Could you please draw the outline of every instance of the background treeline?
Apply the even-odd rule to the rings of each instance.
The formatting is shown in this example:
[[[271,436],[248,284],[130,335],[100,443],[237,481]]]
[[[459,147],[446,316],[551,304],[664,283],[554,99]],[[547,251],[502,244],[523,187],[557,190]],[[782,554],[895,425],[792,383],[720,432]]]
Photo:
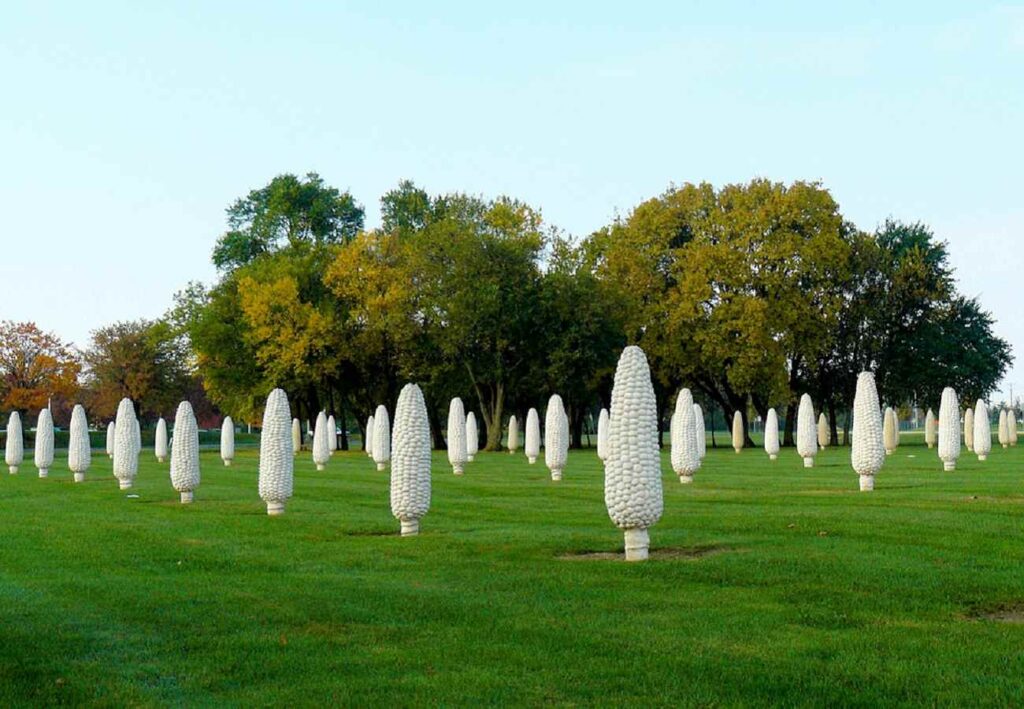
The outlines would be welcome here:
[[[266,393],[277,385],[287,390],[296,416],[311,420],[322,407],[358,427],[379,402],[392,406],[404,381],[419,381],[427,399],[436,445],[441,446],[448,401],[458,395],[480,414],[482,446],[499,448],[507,416],[543,406],[551,392],[561,393],[571,420],[573,444],[579,446],[599,407],[608,405],[615,359],[626,344],[640,344],[651,362],[660,409],[667,423],[676,390],[687,385],[713,417],[727,422],[738,409],[748,421],[775,406],[785,418],[785,443],[792,444],[799,395],[808,391],[833,424],[833,443],[847,424],[858,372],[874,370],[886,404],[937,408],[942,387],[954,386],[966,402],[989,395],[1012,361],[1009,345],[993,334],[991,316],[957,290],[946,247],[925,225],[888,221],[872,234],[861,231],[843,217],[830,193],[817,183],[782,184],[760,179],[716,189],[708,184],[674,186],[586,238],[572,239],[544,223],[539,211],[517,200],[460,194],[431,195],[408,181],[381,197],[382,226],[365,231],[363,209],[350,195],[309,176],[282,175],[228,207],[228,228],[212,250],[219,277],[211,286],[195,283],[175,296],[174,307],[161,322],[119,323],[97,331],[81,360],[86,398],[99,416],[109,416],[121,395],[132,395],[144,417],[173,411],[172,401],[188,396],[209,417],[228,412],[238,421],[258,423]]]

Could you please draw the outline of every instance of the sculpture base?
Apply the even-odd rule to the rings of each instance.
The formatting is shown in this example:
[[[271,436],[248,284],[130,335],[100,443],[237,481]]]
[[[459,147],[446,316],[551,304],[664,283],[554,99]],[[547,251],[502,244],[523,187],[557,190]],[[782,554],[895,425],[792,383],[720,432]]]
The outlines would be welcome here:
[[[949,472],[955,471],[956,467],[956,461],[944,461],[944,471]]]
[[[325,469],[325,465],[323,464],[317,463],[316,466],[316,470],[318,471],[322,471]]]
[[[528,456],[528,463],[531,464],[535,464],[536,462],[536,457],[534,456]]]
[[[157,459],[158,463],[164,463],[165,461],[165,457],[161,456],[157,456]]]
[[[778,455],[776,454],[770,454],[769,457],[770,461],[775,461],[778,459]]]
[[[384,463],[377,463],[377,469],[378,471],[382,471],[386,470],[388,464]]]
[[[689,484],[693,482],[693,474],[683,474],[679,476],[679,480],[681,484]]]
[[[267,502],[267,514],[271,516],[276,516],[283,515],[285,511],[285,502]]]
[[[552,469],[551,472],[551,480],[557,482],[562,480],[562,469]]]
[[[13,466],[9,466],[9,474],[14,475],[18,473],[19,466],[15,465]]]
[[[44,468],[40,468],[38,472],[39,479],[40,478],[47,478],[48,476],[48,469]]]
[[[463,471],[463,467],[460,465],[453,465],[453,474],[459,476],[463,475],[464,469]]]
[[[194,496],[192,491],[180,492],[180,498],[181,504],[190,504],[194,501]]]
[[[401,526],[401,536],[411,536],[418,535],[419,531],[419,519],[412,519],[410,520],[400,520]]]
[[[814,458],[807,457],[803,459],[803,466],[806,468],[814,468]]]
[[[85,480],[85,473],[80,472],[76,472],[75,474],[74,472],[74,482],[78,483],[86,481]]]
[[[873,491],[874,487],[874,475],[860,475],[860,491]]]
[[[133,482],[130,480],[119,480],[119,489],[123,490],[132,488]]]
[[[624,534],[625,540],[625,561],[642,561],[648,559],[649,551],[649,535],[647,529],[627,529]]]
[[[223,461],[225,467],[231,467],[232,463],[232,460],[230,459],[226,459]]]
[[[468,455],[467,457],[467,461],[469,462],[473,462],[475,458],[475,456],[473,455]]]
[[[978,460],[982,462],[987,461],[987,455],[979,455],[978,458]]]

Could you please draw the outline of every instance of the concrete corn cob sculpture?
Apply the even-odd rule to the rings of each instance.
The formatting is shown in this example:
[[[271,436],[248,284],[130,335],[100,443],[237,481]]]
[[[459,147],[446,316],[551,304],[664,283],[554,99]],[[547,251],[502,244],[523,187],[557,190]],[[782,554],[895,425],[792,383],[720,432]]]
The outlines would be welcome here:
[[[940,410],[937,425],[938,429],[937,434],[938,455],[943,462],[945,472],[955,470],[961,449],[959,417],[960,406],[957,395],[954,389],[947,387],[943,391],[940,406]]]
[[[694,403],[695,423],[697,434],[697,439],[699,454],[702,461],[706,456],[706,433],[705,422],[701,405]]]
[[[468,455],[466,443],[466,421],[463,404],[458,396],[451,400],[449,410],[447,430],[448,442],[448,458],[455,475],[463,475],[464,467],[468,459]]]
[[[683,484],[692,483],[694,475],[701,466],[701,461],[698,447],[694,407],[692,395],[689,389],[683,388],[677,396],[673,418],[674,424],[671,434],[671,460],[673,469]]]
[[[765,451],[772,461],[777,460],[780,450],[779,427],[778,416],[775,408],[770,408],[767,414],[765,424],[764,443]]]
[[[823,411],[819,416],[817,426],[817,440],[818,448],[823,451],[827,449],[830,443],[830,434],[828,418]]]
[[[312,448],[312,458],[316,468],[319,471],[323,471],[330,458],[330,452],[328,443],[327,422],[325,412],[320,411],[317,416],[314,429],[314,434]]]
[[[929,449],[933,449],[935,447],[937,440],[937,432],[938,430],[936,418],[932,410],[928,409],[925,419],[925,442]]]
[[[375,429],[374,417],[371,415],[368,419],[366,424],[364,448],[369,458],[373,458],[373,452],[372,448],[373,442],[373,432]]]
[[[76,404],[72,412],[68,456],[68,464],[76,483],[83,482],[91,463],[91,446],[89,438],[87,417],[84,408],[81,404]]]
[[[732,442],[732,446],[737,454],[741,452],[744,446],[745,441],[742,413],[738,409],[734,414],[731,434]]]
[[[180,493],[180,500],[183,505],[193,503],[194,493],[200,483],[199,443],[197,422],[192,407],[188,401],[183,401],[179,404],[175,417],[171,450],[170,477],[172,485],[176,491]]]
[[[622,352],[616,370],[611,401],[608,457],[605,463],[605,502],[611,520],[624,532],[626,561],[640,561],[648,558],[650,528],[659,521],[663,510],[663,497],[658,439],[658,418],[657,407],[646,356],[638,346],[628,346]]]
[[[276,516],[284,513],[286,502],[292,497],[294,456],[292,430],[292,418],[287,396],[282,389],[274,389],[268,397],[264,411],[260,445],[259,472],[258,488],[260,497],[266,502],[268,515]]]
[[[235,456],[235,426],[231,416],[226,416],[222,422],[220,441],[220,456],[225,467],[230,467]]]
[[[607,409],[602,407],[599,414],[597,430],[597,454],[600,460],[604,461],[607,457],[607,451],[609,416]]]
[[[154,453],[159,463],[163,463],[168,456],[168,434],[166,422],[164,418],[160,417],[157,423],[154,440]]]
[[[116,425],[114,421],[112,421],[108,424],[106,436],[105,449],[109,459],[113,459],[114,446],[116,435]]]
[[[815,414],[811,397],[805,393],[801,398],[798,410],[797,433],[797,445],[798,453],[801,457],[805,468],[814,468],[814,459],[817,454],[817,432],[815,420]]]
[[[519,430],[517,417],[513,415],[509,417],[508,430],[508,450],[510,454],[514,454],[518,450],[519,444]]]
[[[333,415],[329,415],[327,419],[328,445],[329,452],[332,454],[337,451],[337,428],[336,421]]]
[[[474,412],[469,412],[466,417],[466,436],[467,458],[467,462],[473,462],[478,451],[479,439],[479,430]]]
[[[883,442],[882,419],[874,377],[870,372],[863,372],[858,376],[854,405],[852,432],[851,457],[852,467],[859,476],[861,492],[874,490],[874,478],[883,466],[885,458],[885,450]]]
[[[429,511],[431,499],[431,437],[427,412],[422,392],[416,384],[406,384],[399,395],[394,414],[394,431],[391,454],[390,502],[393,516],[400,521],[401,536],[410,536],[418,534],[420,521]]]
[[[1010,440],[1007,411],[1001,408],[1000,412],[998,430],[998,439],[1001,446],[1005,449],[1009,448]]]
[[[1013,447],[1017,445],[1018,441],[1018,431],[1017,420],[1015,410],[1009,410],[1007,415],[1010,446]]]
[[[545,462],[550,471],[552,481],[560,481],[567,459],[569,440],[568,421],[561,398],[557,393],[550,397],[546,411],[544,437]]]
[[[5,461],[9,468],[9,473],[13,475],[17,474],[24,457],[24,449],[23,432],[20,414],[14,410],[9,417],[7,427],[5,451]]]
[[[524,452],[528,459],[528,464],[535,464],[540,452],[540,435],[539,416],[535,408],[530,408],[528,412],[526,426]]]
[[[378,405],[374,418],[373,455],[378,470],[382,471],[386,469],[391,459],[391,427],[388,412],[384,405]]]
[[[977,456],[979,461],[986,461],[992,447],[992,441],[991,428],[988,409],[986,404],[983,400],[979,399],[976,404],[974,415],[974,451]]]
[[[968,451],[973,452],[974,450],[974,411],[969,406],[964,413],[963,420],[963,432],[964,444]]]
[[[892,455],[898,447],[897,435],[897,421],[895,413],[892,408],[886,407],[883,422],[883,442],[886,455]]]
[[[115,429],[113,463],[113,473],[119,482],[119,486],[122,490],[131,488],[138,471],[139,445],[139,428],[133,403],[129,398],[123,398],[119,404],[115,420]]]
[[[48,407],[40,410],[37,421],[34,449],[34,462],[40,478],[48,478],[48,472],[53,463],[54,457],[54,427],[51,413]]]
[[[293,418],[291,424],[291,437],[292,441],[293,455],[297,455],[300,453],[302,446],[302,435],[301,424],[298,418]]]

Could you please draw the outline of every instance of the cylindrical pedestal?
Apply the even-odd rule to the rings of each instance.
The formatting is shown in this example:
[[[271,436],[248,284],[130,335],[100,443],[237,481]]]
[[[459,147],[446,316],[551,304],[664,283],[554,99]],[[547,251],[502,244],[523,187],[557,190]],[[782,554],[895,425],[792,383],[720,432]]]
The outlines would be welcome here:
[[[890,456],[892,455],[894,451],[892,450],[886,450],[885,453],[886,456]]]
[[[267,502],[267,514],[271,516],[278,516],[284,514],[285,510],[285,502]]]
[[[165,459],[165,458],[161,456],[157,456],[158,463],[164,463]]]
[[[814,457],[804,457],[803,460],[803,464],[805,468],[814,468]]]
[[[935,448],[934,447],[934,444],[928,444],[928,448],[931,449]]]
[[[742,448],[736,448],[734,449],[736,454],[740,454],[742,450]]]
[[[232,463],[232,460],[230,459],[224,459],[224,466],[227,467],[231,467]]]
[[[180,500],[182,504],[189,504],[193,502],[193,492],[191,491],[180,492]]]
[[[988,456],[986,455],[979,455],[978,458],[978,460],[982,462],[986,461]]]
[[[860,475],[860,491],[873,491],[874,487],[874,475]]]
[[[552,469],[551,472],[551,480],[556,482],[561,481],[562,477],[562,469]]]
[[[401,524],[401,536],[411,536],[418,535],[419,531],[419,519],[411,519],[409,520],[400,520]]]
[[[689,484],[693,482],[693,474],[682,474],[678,476],[681,484]]]
[[[624,534],[625,540],[625,557],[626,561],[640,561],[648,559],[649,551],[649,535],[647,529],[627,529]]]
[[[48,469],[44,468],[40,468],[38,472],[39,479],[40,478],[47,478],[48,476]]]
[[[775,461],[778,459],[778,455],[776,454],[770,454],[769,457],[770,461]]]
[[[131,488],[133,484],[131,480],[119,480],[119,489],[123,490]]]
[[[1002,444],[1002,448],[1004,449],[1008,449],[1009,448],[1009,444]]]
[[[462,475],[463,473],[463,469],[462,465],[453,465],[453,474],[456,475]]]
[[[468,455],[467,457],[467,461],[469,462],[473,462],[475,458],[475,456],[473,455]]]
[[[386,470],[388,464],[384,463],[377,463],[377,469],[378,471],[382,471]]]
[[[12,476],[18,473],[18,467],[19,466],[15,465],[13,466],[9,466],[9,472]]]
[[[948,472],[955,471],[956,467],[956,461],[944,461],[944,471]]]
[[[85,472],[74,472],[74,482],[79,483],[84,482],[85,478]]]
[[[325,465],[323,464],[317,463],[316,466],[316,470],[318,471],[322,471],[325,469]]]
[[[535,464],[536,460],[536,457],[534,456],[528,456],[528,463],[531,464]]]

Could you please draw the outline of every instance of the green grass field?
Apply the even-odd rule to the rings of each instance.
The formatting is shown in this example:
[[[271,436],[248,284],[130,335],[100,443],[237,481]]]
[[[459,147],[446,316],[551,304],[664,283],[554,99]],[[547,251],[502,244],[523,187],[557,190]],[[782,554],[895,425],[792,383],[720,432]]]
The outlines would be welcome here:
[[[622,536],[605,515],[600,462],[591,451],[572,452],[563,483],[551,483],[542,462],[530,467],[522,455],[482,454],[463,478],[452,477],[443,454],[435,454],[433,504],[418,538],[400,538],[388,505],[388,479],[361,453],[338,454],[321,474],[304,452],[296,466],[295,495],[282,518],[269,518],[256,492],[256,452],[244,451],[234,467],[225,470],[213,452],[203,452],[203,482],[191,507],[178,504],[165,467],[145,452],[133,500],[118,490],[106,456],[98,456],[85,484],[73,485],[62,456],[44,481],[27,461],[18,476],[0,475],[0,705],[304,705],[414,706],[495,704],[729,706],[1015,705],[1024,693],[1024,601],[1024,448],[994,451],[986,464],[965,453],[956,473],[944,473],[932,450],[906,445],[887,461],[873,493],[859,494],[846,449],[826,451],[814,470],[805,470],[792,448],[774,465],[759,451],[712,451],[692,487],[677,483],[664,456],[665,513],[650,535],[657,559],[641,564],[571,555],[622,550]]]

